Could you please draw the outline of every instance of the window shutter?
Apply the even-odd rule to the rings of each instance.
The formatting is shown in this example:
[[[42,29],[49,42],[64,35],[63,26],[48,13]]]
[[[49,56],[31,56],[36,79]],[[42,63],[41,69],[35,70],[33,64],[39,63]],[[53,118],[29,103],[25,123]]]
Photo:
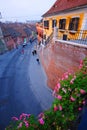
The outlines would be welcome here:
[[[72,30],[77,31],[79,22],[79,18],[72,18],[70,21],[69,26],[69,30]]]
[[[76,18],[76,32],[78,30],[79,20],[79,18]]]
[[[60,19],[59,24],[59,29],[65,29],[66,21],[66,19]]]

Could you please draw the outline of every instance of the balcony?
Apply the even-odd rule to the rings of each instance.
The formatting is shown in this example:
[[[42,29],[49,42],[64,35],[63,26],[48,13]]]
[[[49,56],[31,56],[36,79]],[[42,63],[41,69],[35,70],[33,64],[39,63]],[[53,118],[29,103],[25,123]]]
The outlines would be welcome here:
[[[58,34],[55,40],[62,40],[71,42],[79,44],[87,45],[87,30],[80,30],[76,31],[72,30],[65,30],[61,31],[61,29],[56,29],[58,30],[57,33]],[[55,32],[56,32],[56,31],[55,30]]]

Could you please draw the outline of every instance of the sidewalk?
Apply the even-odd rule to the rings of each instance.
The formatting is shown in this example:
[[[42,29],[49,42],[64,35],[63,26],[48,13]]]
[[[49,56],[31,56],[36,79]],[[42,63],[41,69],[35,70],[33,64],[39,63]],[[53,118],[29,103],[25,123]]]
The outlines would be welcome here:
[[[31,83],[31,88],[40,104],[42,108],[42,110],[46,110],[50,108],[54,99],[52,95],[52,90],[48,87],[46,82],[47,78],[42,66],[40,62],[40,64],[35,60],[38,58],[38,54],[34,55],[32,55],[32,52],[31,52],[29,68],[29,75]],[[32,51],[35,49],[33,46]]]

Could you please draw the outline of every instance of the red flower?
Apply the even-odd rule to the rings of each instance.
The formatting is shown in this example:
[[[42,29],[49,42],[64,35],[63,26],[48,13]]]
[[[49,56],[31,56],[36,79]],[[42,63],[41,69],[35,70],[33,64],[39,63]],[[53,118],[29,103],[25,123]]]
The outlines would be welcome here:
[[[70,100],[74,102],[76,99],[71,96],[70,99]]]
[[[83,94],[87,93],[86,92],[85,90],[81,89],[80,88],[80,93]]]
[[[83,109],[80,107],[77,109],[80,111]]]
[[[27,129],[29,126],[29,125],[28,121],[24,120],[24,122]]]
[[[62,107],[63,106],[59,105],[59,110],[62,111]]]
[[[56,98],[60,100],[62,100],[62,96],[60,95],[59,94]]]
[[[21,128],[23,123],[21,122],[20,122],[17,128]]]
[[[41,125],[44,125],[44,121],[42,117],[41,119],[40,117],[39,122]]]
[[[54,111],[57,111],[58,109],[58,108],[55,104],[54,106]]]
[[[13,120],[18,121],[18,118],[16,117],[12,117]]]
[[[58,91],[61,87],[60,83],[59,82],[57,85]]]

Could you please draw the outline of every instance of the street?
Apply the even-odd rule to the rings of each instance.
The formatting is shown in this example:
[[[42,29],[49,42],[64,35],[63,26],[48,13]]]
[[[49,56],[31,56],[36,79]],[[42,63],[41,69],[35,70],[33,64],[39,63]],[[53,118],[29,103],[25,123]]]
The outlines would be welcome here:
[[[32,44],[28,43],[28,45],[24,47],[23,53],[22,50],[22,46],[15,50],[11,52],[1,55],[0,56],[0,130],[4,130],[11,120],[12,117],[15,116],[20,117],[18,116],[22,113],[34,114],[36,116],[41,112],[44,110],[48,110],[51,105],[53,100],[52,93],[52,91],[50,90],[46,84],[46,76],[42,66],[40,66],[42,65],[37,63],[36,58],[38,58],[38,55],[33,56],[32,53],[33,48],[34,50],[34,44],[36,44],[35,40]]]

